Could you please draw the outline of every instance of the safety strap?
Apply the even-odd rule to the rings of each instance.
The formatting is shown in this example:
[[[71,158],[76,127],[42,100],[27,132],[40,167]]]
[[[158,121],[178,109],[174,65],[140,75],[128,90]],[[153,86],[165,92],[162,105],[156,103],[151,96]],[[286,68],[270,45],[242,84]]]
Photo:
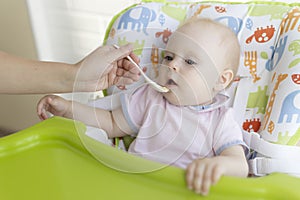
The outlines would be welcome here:
[[[259,134],[255,132],[251,132],[243,131],[243,138],[245,143],[253,150],[258,153],[258,157],[252,158],[248,161],[249,167],[249,173],[257,176],[261,176],[276,172],[286,173],[299,176],[300,174],[300,147],[296,146],[292,146],[276,144],[271,143],[261,138]]]
[[[300,160],[300,147],[296,146],[291,146],[278,144],[274,144],[267,141],[262,138],[261,138],[259,134],[255,132],[251,132],[243,131],[243,138],[246,144],[253,150],[264,156],[272,158],[283,159],[283,158],[290,159],[296,159]]]
[[[276,172],[286,173],[300,176],[300,147],[296,146],[291,146],[276,144],[271,143],[263,139],[259,134],[255,132],[251,132],[243,131],[243,137],[244,141],[250,149],[254,151],[257,156],[248,160],[249,168],[249,173],[256,176],[261,176]],[[247,77],[242,77],[239,81],[234,100],[233,104],[233,108],[235,112],[235,117],[239,124],[243,123],[245,112],[240,112],[246,110],[249,93],[249,91],[245,88],[249,88],[251,83],[251,78]]]
[[[256,176],[262,176],[276,172],[285,173],[292,175],[299,176],[300,176],[300,160],[298,159],[278,159],[262,157],[257,157],[248,161],[249,167],[249,173]]]
[[[249,77],[243,76],[239,76],[240,79],[237,86],[236,91],[234,98],[234,101],[232,106],[234,111],[234,115],[236,120],[238,123],[239,124],[243,124],[244,119],[246,110],[249,93],[249,90],[246,89],[249,88],[251,83],[251,78]]]

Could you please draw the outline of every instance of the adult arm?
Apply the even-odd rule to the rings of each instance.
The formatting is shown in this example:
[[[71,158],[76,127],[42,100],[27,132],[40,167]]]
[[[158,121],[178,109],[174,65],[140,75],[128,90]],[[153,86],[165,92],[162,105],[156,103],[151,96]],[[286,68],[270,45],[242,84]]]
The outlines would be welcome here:
[[[76,64],[72,64],[53,62],[47,62],[30,60],[14,56],[0,51],[0,93],[11,94],[26,94],[49,93],[59,93],[76,91],[87,92],[92,92],[108,88],[109,86],[116,85],[121,86],[126,84],[130,84],[139,79],[139,72],[126,58],[129,54],[134,60],[138,62],[138,58],[132,53],[133,45],[127,45],[117,49],[111,46],[104,46],[100,47]]]

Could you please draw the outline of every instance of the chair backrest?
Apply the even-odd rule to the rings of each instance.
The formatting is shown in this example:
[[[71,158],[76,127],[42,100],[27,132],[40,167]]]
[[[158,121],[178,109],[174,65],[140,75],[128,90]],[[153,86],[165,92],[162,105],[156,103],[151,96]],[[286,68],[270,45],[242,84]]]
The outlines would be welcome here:
[[[132,6],[115,16],[107,30],[105,43],[123,45],[130,42],[134,44],[136,54],[141,58],[141,66],[148,68],[147,74],[154,79],[157,75],[157,67],[162,58],[162,52],[170,36],[183,21],[193,16],[210,18],[226,25],[232,29],[237,35],[241,45],[241,56],[238,74],[242,79],[234,83],[230,90],[233,100],[232,104],[244,129],[248,131],[261,131],[262,135],[266,140],[274,142],[295,145],[299,140],[297,136],[300,123],[300,106],[299,83],[300,75],[296,72],[299,67],[300,42],[299,27],[300,11],[296,3],[292,4],[273,2],[226,3],[216,2],[198,2],[190,3],[184,2],[176,3],[172,2],[147,1]],[[110,92],[116,89],[112,88]]]

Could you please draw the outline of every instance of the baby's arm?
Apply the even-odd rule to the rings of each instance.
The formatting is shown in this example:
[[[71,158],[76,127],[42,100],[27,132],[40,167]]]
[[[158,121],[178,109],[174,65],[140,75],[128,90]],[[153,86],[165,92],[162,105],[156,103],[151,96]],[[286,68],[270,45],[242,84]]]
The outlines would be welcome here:
[[[222,175],[235,176],[243,177],[247,177],[248,173],[248,165],[244,153],[242,146],[233,146],[226,149],[218,156],[210,158],[206,158],[194,160],[186,169],[186,179],[188,188],[195,191],[196,193],[200,193],[203,195],[207,195],[209,191],[210,186],[216,184]]]
[[[87,125],[103,129],[107,133],[109,138],[117,137],[121,137],[128,134],[131,134],[132,132],[124,116],[121,108],[117,108],[116,110],[112,111],[105,110],[93,107],[88,106],[74,101],[69,101],[58,96],[52,95],[47,95],[40,100],[37,107],[37,112],[40,119],[44,120],[48,118],[47,113],[48,111],[54,115],[77,120],[81,121]],[[118,127],[121,126],[122,130]],[[116,121],[118,121],[118,126],[116,122]]]
[[[72,113],[69,113],[73,110],[71,109],[72,105],[72,101],[68,101],[58,96],[54,95],[47,95],[40,99],[40,100],[37,105],[37,113],[40,119],[43,120],[47,119],[48,117],[47,112],[49,112],[54,115],[68,118],[72,118]]]

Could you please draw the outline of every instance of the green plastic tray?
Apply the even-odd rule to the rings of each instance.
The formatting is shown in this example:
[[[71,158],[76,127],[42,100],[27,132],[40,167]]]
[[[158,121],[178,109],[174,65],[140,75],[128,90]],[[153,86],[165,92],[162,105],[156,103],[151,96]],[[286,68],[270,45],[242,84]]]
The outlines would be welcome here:
[[[183,170],[173,167],[167,167],[148,173],[128,173],[116,170],[100,162],[86,150],[81,141],[94,143],[87,138],[80,140],[78,134],[84,135],[85,127],[82,123],[57,117],[54,117],[14,134],[0,139],[0,200],[7,200],[66,200],[115,199],[186,199],[198,199],[202,197],[186,189]],[[282,174],[273,174],[267,177],[257,178],[246,178],[222,177],[220,182],[212,188],[210,194],[206,199],[300,199],[300,179]],[[150,166],[160,166],[160,164],[135,157],[112,147],[96,142],[94,150],[101,151],[100,158],[106,163],[110,163],[114,166],[123,166],[125,170],[146,169]]]

